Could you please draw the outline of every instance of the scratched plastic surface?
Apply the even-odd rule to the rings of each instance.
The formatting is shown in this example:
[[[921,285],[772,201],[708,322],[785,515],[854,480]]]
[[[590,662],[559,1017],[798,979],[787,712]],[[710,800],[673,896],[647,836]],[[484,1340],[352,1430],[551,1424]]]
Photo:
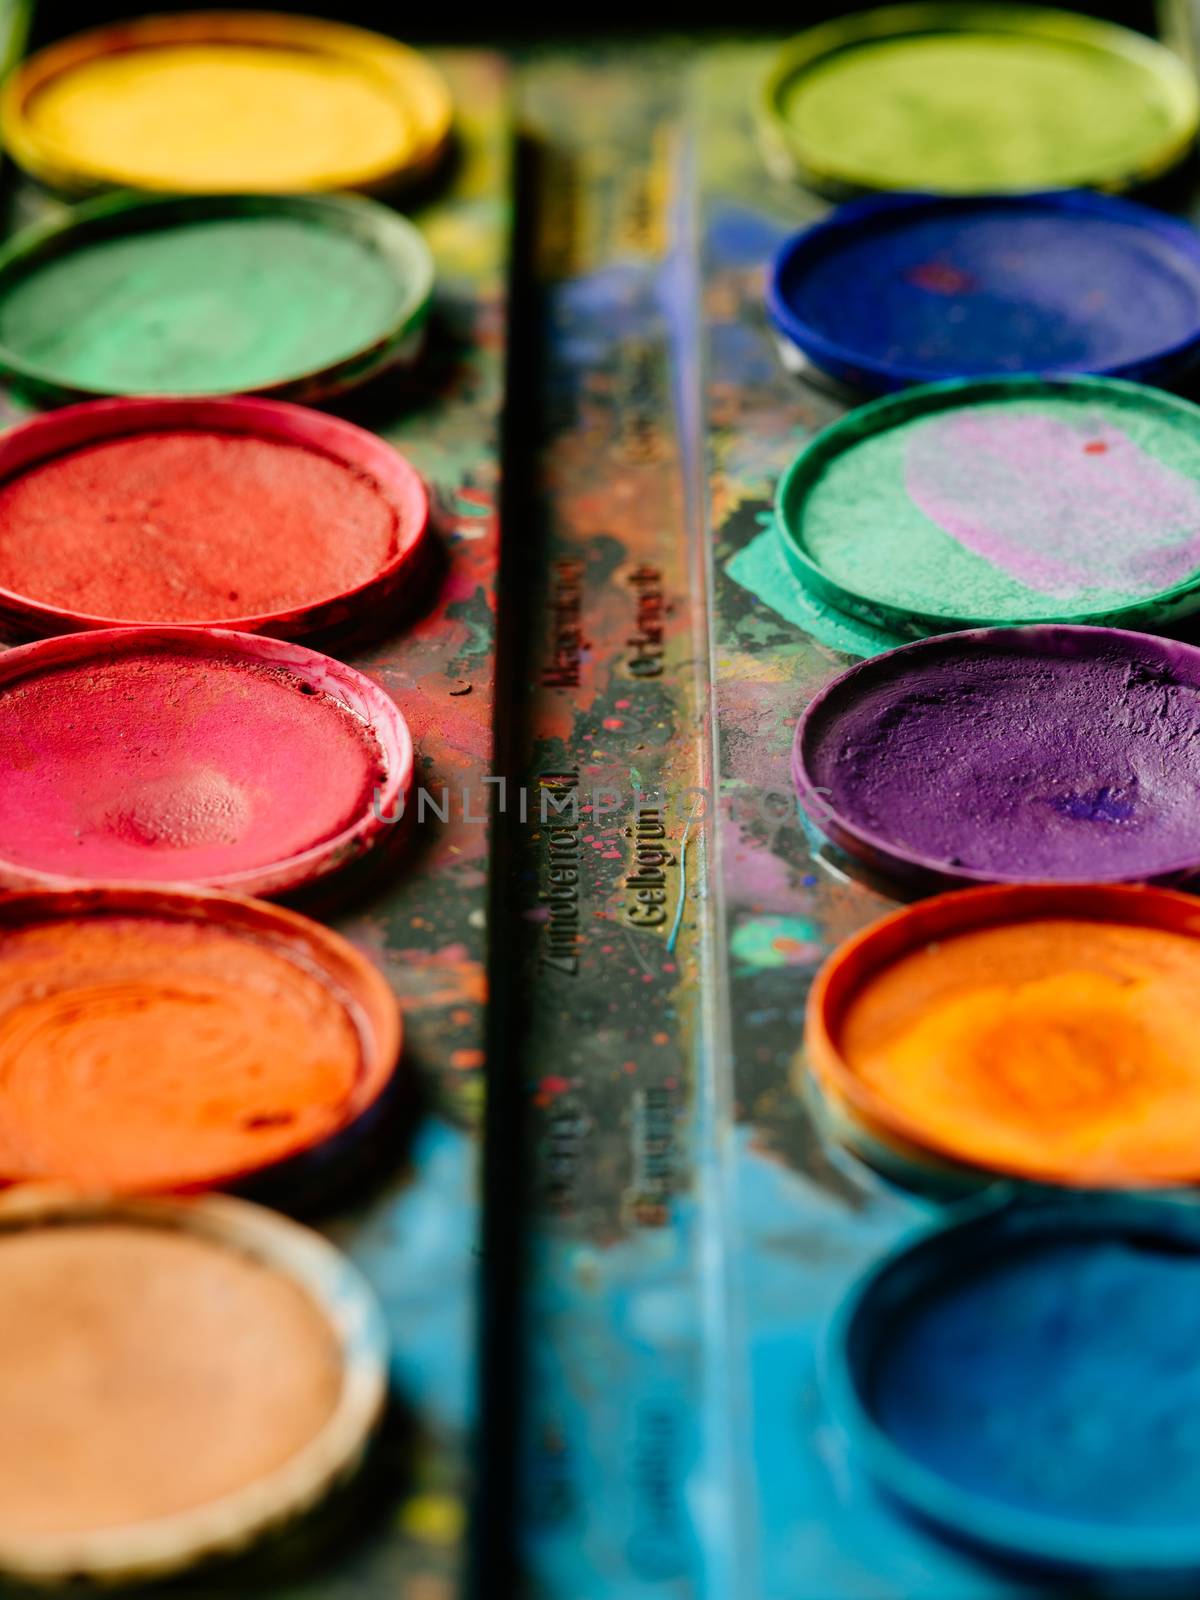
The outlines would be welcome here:
[[[706,1190],[698,1165],[708,1144],[706,1088],[693,1071],[704,1007],[706,957],[696,899],[705,869],[702,826],[683,834],[704,778],[694,620],[686,602],[696,554],[690,540],[684,428],[679,415],[675,307],[688,278],[685,244],[675,235],[678,60],[599,49],[588,61],[546,60],[528,69],[523,87],[523,116],[540,149],[535,261],[544,356],[539,507],[527,558],[535,638],[523,664],[521,761],[531,820],[518,839],[518,976],[531,1008],[516,1054],[529,1107],[525,1293],[520,1308],[525,1400],[519,1438],[521,1592],[550,1597],[689,1595],[708,1560],[685,1493],[703,1467],[706,1366]]]
[[[486,951],[487,791],[481,780],[491,773],[495,579],[498,545],[499,428],[505,349],[507,274],[512,201],[510,73],[499,57],[484,52],[448,51],[438,55],[459,106],[460,158],[448,182],[411,213],[433,248],[439,275],[426,352],[414,373],[386,376],[336,408],[395,443],[428,479],[446,562],[425,610],[402,630],[378,618],[380,638],[342,654],[393,694],[411,724],[417,751],[416,780],[431,797],[402,856],[391,867],[376,867],[334,923],[387,974],[404,1008],[405,1067],[414,1077],[419,1108],[383,1159],[383,1176],[353,1203],[321,1217],[320,1225],[360,1266],[382,1300],[393,1340],[393,1385],[399,1414],[378,1467],[379,1505],[332,1541],[291,1538],[251,1570],[192,1580],[189,1593],[327,1600],[387,1595],[446,1600],[462,1592],[473,1463],[469,1446],[475,1399]],[[10,213],[17,224],[54,212],[57,204],[30,185],[13,185],[8,172]],[[2,407],[5,423],[29,409],[9,395]]]

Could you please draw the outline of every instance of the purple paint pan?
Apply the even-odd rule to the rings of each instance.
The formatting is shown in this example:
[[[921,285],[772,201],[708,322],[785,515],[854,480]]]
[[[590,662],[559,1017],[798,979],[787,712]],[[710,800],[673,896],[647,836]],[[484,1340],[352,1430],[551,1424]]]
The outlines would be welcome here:
[[[911,644],[856,665],[826,686],[797,725],[792,772],[804,811],[837,845],[871,867],[925,887],[1028,881],[1069,882],[1178,881],[1200,871],[1200,648],[1138,633],[1086,626],[1048,625],[974,630]]]

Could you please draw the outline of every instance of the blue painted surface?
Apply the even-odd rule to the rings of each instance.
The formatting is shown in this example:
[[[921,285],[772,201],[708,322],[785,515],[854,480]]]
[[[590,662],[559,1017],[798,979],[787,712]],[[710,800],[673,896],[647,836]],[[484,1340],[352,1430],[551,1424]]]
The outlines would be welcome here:
[[[1200,355],[1200,234],[1150,208],[1100,195],[1068,194],[959,200],[901,196],[850,204],[786,243],[775,258],[768,289],[768,309],[778,328],[824,371],[865,391],[882,392],[936,379],[1021,373],[1087,373],[1166,383],[1182,375]]]
[[[478,1143],[460,1129],[433,1115],[418,1127],[409,1155],[410,1167],[387,1194],[374,1197],[371,1207],[339,1221],[328,1230],[372,1284],[384,1312],[390,1337],[393,1388],[404,1404],[420,1404],[433,1424],[454,1433],[465,1432],[472,1422],[470,1405],[474,1359],[472,1302],[479,1265],[470,1248],[478,1233]]]

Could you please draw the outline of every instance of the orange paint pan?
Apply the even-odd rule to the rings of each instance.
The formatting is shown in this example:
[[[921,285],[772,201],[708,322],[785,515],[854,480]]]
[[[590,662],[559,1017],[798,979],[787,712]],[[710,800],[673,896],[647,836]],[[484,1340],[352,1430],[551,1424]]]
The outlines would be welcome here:
[[[329,1185],[380,1122],[399,1057],[401,1030],[396,1001],[381,975],[343,938],[295,913],[228,895],[152,889],[90,888],[0,896],[0,1182],[57,1181],[80,1191],[131,1194],[233,1187],[293,1208]]]
[[[807,1060],[834,1113],[909,1160],[953,1163],[983,1173],[1086,1188],[1192,1185],[1200,1178],[1200,902],[1190,896],[1161,889],[1109,886],[1002,886],[941,896],[891,915],[845,943],[821,970],[810,994],[806,1030]]]

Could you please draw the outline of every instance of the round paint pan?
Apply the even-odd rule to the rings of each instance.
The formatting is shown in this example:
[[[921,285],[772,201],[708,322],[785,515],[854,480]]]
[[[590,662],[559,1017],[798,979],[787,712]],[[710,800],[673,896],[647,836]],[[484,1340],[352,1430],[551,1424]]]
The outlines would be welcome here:
[[[310,887],[382,843],[413,782],[413,746],[406,722],[390,697],[356,670],[298,644],[216,630],[123,629],[57,637],[0,653],[0,889],[57,887],[84,882],[175,883],[272,896]]]
[[[998,882],[1176,882],[1200,872],[1200,648],[1119,630],[1049,626],[942,635],[860,663],[833,681],[811,703],[797,727],[792,772],[805,812],[838,846],[873,869],[927,888]]]
[[[266,13],[217,12],[146,17],[74,36],[34,54],[9,77],[0,102],[0,130],[10,155],[27,171],[56,189],[77,194],[109,188],[202,194],[241,192],[269,194],[348,189],[383,190],[430,172],[448,142],[453,114],[449,92],[440,74],[424,57],[390,39],[338,23]]]
[[[783,48],[764,84],[759,115],[764,155],[774,171],[835,194],[867,190],[908,190],[961,194],[1035,191],[1083,187],[1120,191],[1155,179],[1180,162],[1194,144],[1200,112],[1196,86],[1187,65],[1169,49],[1131,30],[1041,6],[899,5],[855,14],[808,30]]]
[[[400,1021],[394,997],[381,975],[341,937],[303,916],[239,897],[170,890],[92,888],[3,896],[0,906],[0,1183],[60,1182],[77,1191],[131,1194],[232,1187],[291,1206],[336,1183],[336,1170],[360,1159],[368,1137],[383,1121],[400,1051]]]
[[[978,1209],[955,1224],[908,1238],[854,1286],[833,1320],[823,1351],[824,1397],[860,1465],[901,1505],[952,1537],[1012,1562],[1144,1582],[1200,1570],[1200,1433],[1195,1426],[1200,1384],[1194,1352],[1200,1333],[1200,1212],[1194,1206],[1145,1197],[1096,1195]]]
[[[120,400],[96,402],[36,416],[0,435],[0,625],[17,637],[134,624],[215,625],[291,638],[342,631],[366,616],[400,615],[423,591],[432,552],[428,493],[414,468],[386,442],[346,421],[287,403],[243,400]]]
[[[1200,408],[1175,396],[1114,379],[1080,378],[1055,381],[1018,377],[926,386],[871,402],[816,435],[786,471],[777,490],[776,527],[785,560],[807,588],[835,607],[900,636],[921,636],[959,628],[1026,623],[1108,623],[1159,628],[1200,607]]]
[[[1200,1180],[1200,1054],[1195,1013],[1200,986],[1200,902],[1183,893],[1140,887],[1026,885],[969,890],[918,903],[884,919],[843,944],[820,972],[810,994],[806,1024],[806,1057],[819,1085],[864,1125],[927,1153],[986,1173],[1059,1185],[1119,1188],[1187,1186]]]
[[[0,1571],[10,1580],[41,1586],[82,1582],[106,1587],[165,1579],[219,1558],[232,1558],[303,1519],[360,1469],[386,1399],[387,1341],[381,1310],[359,1273],[320,1236],[258,1207],[223,1198],[186,1201],[91,1199],[54,1192],[23,1191],[0,1202],[0,1408],[10,1464],[0,1472]]]
[[[34,397],[49,404],[114,395],[195,396],[245,394],[309,401],[345,391],[415,353],[433,289],[433,260],[418,230],[391,209],[354,196],[133,198],[113,195],[78,206],[62,220],[30,226],[0,250],[0,372]]]
[[[1046,195],[955,198],[903,195],[854,202],[784,243],[773,264],[767,294],[769,315],[782,336],[823,374],[863,392],[880,393],[935,381],[1020,374],[1090,374],[1166,384],[1184,374],[1200,356],[1200,233],[1150,208],[1102,195],[1077,192]]]

